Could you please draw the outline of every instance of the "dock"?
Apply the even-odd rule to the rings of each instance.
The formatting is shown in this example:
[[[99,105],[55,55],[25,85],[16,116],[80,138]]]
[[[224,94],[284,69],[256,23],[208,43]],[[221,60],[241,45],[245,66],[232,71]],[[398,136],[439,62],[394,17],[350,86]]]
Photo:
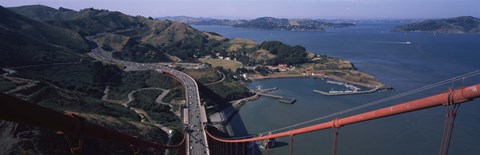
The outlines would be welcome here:
[[[288,104],[292,104],[297,100],[294,98],[289,98],[281,96],[275,95],[270,94],[258,93],[258,95],[263,96],[274,98],[278,99],[279,102],[288,103]]]
[[[259,88],[255,89],[252,89],[250,90],[258,93],[263,93],[263,94],[279,89],[276,87],[272,87],[274,88],[267,88],[263,89]]]

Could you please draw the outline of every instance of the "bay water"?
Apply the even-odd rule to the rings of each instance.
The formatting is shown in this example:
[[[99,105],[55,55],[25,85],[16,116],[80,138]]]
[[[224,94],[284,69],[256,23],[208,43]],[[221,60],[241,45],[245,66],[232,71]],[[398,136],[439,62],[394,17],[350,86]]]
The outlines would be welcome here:
[[[287,104],[281,103],[274,99],[263,97],[255,101],[250,102],[241,107],[238,113],[232,119],[230,123],[237,137],[269,131],[307,121],[340,111],[372,102],[437,82],[480,69],[480,35],[470,34],[446,34],[390,32],[390,29],[404,23],[392,22],[359,22],[355,27],[330,29],[325,32],[298,32],[278,30],[266,30],[235,28],[227,26],[208,26],[194,25],[195,28],[205,31],[218,33],[228,38],[245,38],[260,42],[270,40],[277,40],[292,45],[301,45],[311,52],[345,59],[354,63],[358,70],[370,74],[385,84],[393,87],[395,91],[383,91],[370,94],[339,96],[324,96],[313,92],[314,89],[327,91],[334,87],[321,79],[305,78],[291,78],[262,80],[250,83],[247,87],[254,88],[260,86],[264,88],[279,87],[272,94],[296,98],[295,104]],[[437,154],[440,146],[446,107],[438,107],[346,126],[339,128],[338,147],[337,154],[370,154],[374,155]],[[480,101],[473,101],[462,105],[457,116],[450,149],[450,154],[478,154],[480,150]],[[333,130],[325,130],[294,136],[294,154],[308,155],[325,154],[331,154],[333,135]],[[463,80],[352,112],[298,126],[302,127],[331,120],[339,117],[343,117],[432,95],[444,91],[449,87],[476,84],[480,83],[480,75]],[[268,154],[279,155],[289,154],[289,138],[279,138],[277,142],[277,147],[270,149]]]

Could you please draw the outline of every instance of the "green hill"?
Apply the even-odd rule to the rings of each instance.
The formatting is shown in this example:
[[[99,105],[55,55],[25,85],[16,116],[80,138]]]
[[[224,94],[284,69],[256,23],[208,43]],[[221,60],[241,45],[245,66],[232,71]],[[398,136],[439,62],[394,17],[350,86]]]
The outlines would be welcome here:
[[[446,19],[432,20],[427,20],[419,22],[409,24],[396,27],[391,31],[400,32],[425,32],[448,33],[462,34],[467,33],[480,33],[480,19],[474,17],[468,16],[464,16],[460,17]]]
[[[107,43],[119,53],[115,55],[121,55],[125,59],[144,62],[160,61],[165,61],[165,53],[178,57],[184,61],[196,61],[194,55],[199,56],[209,54],[205,52],[211,51],[213,45],[218,44],[218,41],[210,37],[204,33],[189,26],[183,23],[166,20],[154,20],[139,16],[131,16],[118,12],[114,12],[106,10],[101,10],[89,8],[78,11],[74,11],[66,9],[54,9],[50,7],[35,5],[26,6],[11,8],[10,9],[25,16],[59,27],[66,28],[79,33],[84,36],[88,36],[103,33],[115,33],[117,38],[129,38],[130,48],[123,47],[120,51],[120,46],[126,39],[105,38],[101,39]],[[131,30],[129,31],[118,32],[118,30]],[[138,53],[138,48],[142,49]]]
[[[68,28],[81,34],[82,35],[93,35],[98,33],[107,32],[112,32],[118,30],[122,30],[141,26],[140,18],[136,18],[123,14],[119,12],[112,12],[105,10],[98,10],[89,8],[91,9],[85,9],[78,12],[73,13],[69,15],[64,15],[64,19],[46,21],[46,23],[60,27]]]
[[[60,62],[77,61],[83,57],[77,54],[88,51],[88,44],[79,34],[70,30],[53,26],[34,20],[30,19],[18,14],[12,12],[7,9],[0,7],[0,34],[0,51],[2,55],[0,59],[0,66],[9,66],[35,64],[55,62]]]
[[[67,18],[72,16],[73,15],[77,12],[69,9],[61,8],[57,9],[42,5],[27,5],[25,6],[13,7],[7,8],[10,10],[18,14],[20,14],[35,20],[42,21],[56,20],[67,19]]]
[[[84,9],[77,11],[72,10],[63,8],[55,9],[47,6],[39,5],[30,5],[26,6],[14,7],[8,9],[35,20],[42,21],[51,25],[70,29],[79,33],[82,35],[91,35],[104,32],[111,32],[117,30],[121,30],[141,26],[141,18],[132,17],[119,12],[114,12],[106,10],[101,10],[90,8]]]

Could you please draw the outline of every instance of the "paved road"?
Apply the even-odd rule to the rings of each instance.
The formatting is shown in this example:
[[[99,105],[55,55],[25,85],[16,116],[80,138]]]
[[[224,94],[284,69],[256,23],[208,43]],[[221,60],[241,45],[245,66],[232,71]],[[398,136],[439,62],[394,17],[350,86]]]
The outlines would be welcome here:
[[[193,78],[182,72],[170,68],[172,67],[179,66],[186,68],[192,68],[196,69],[205,67],[204,65],[193,63],[138,63],[126,61],[115,59],[101,49],[101,48],[97,48],[92,50],[92,52],[87,54],[98,60],[114,63],[120,64],[125,66],[128,68],[125,70],[154,70],[158,72],[173,76],[176,79],[184,86],[185,90],[186,103],[185,107],[188,111],[187,115],[182,117],[188,117],[188,122],[187,126],[188,131],[188,135],[186,143],[187,147],[187,155],[209,155],[206,133],[204,131],[204,123],[207,123],[207,121],[205,109],[200,100],[198,86],[196,82]],[[87,39],[93,41],[93,37],[87,37]]]

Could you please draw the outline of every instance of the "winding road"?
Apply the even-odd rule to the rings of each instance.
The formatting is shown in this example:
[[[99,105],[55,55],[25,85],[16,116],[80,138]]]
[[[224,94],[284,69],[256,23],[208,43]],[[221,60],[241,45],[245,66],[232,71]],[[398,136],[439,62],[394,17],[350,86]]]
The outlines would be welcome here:
[[[105,55],[105,53],[99,46],[91,51],[88,55],[98,60],[122,65],[127,67],[124,71],[139,70],[154,70],[160,73],[162,73],[175,79],[183,85],[186,101],[183,118],[187,120],[186,124],[188,134],[186,143],[187,155],[208,155],[210,154],[208,149],[207,136],[204,130],[204,124],[207,123],[205,108],[201,103],[199,93],[198,85],[194,79],[185,73],[173,69],[170,67],[180,66],[184,68],[194,68],[192,69],[204,68],[205,66],[201,64],[191,63],[139,63],[120,60],[112,58],[111,54]],[[86,37],[89,41],[95,42],[92,37]],[[130,94],[129,99],[130,101]]]

